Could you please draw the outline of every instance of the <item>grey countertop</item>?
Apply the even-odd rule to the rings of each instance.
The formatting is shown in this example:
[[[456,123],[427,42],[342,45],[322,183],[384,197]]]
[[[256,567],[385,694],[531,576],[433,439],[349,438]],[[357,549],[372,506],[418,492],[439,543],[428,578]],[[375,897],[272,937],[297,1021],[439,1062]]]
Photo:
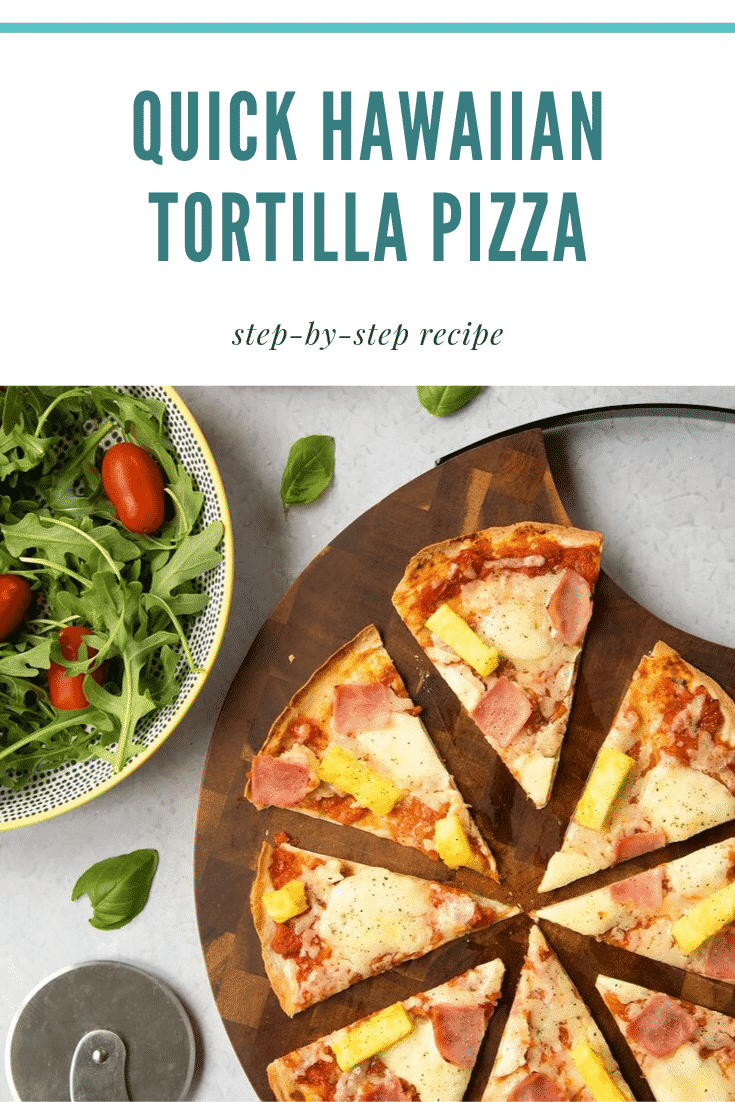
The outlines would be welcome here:
[[[179,390],[211,446],[228,495],[234,525],[236,578],[229,626],[217,663],[199,698],[173,736],[129,780],[82,807],[50,821],[0,834],[4,897],[0,934],[0,1032],[3,1042],[18,1005],[44,977],[71,963],[104,957],[125,960],[152,971],[171,984],[189,1010],[199,1035],[201,1059],[190,1094],[191,1099],[255,1099],[218,1016],[205,972],[196,925],[192,884],[192,850],[198,791],[208,742],[230,682],[263,620],[302,569],[335,534],[387,494],[430,467],[438,457],[488,436],[548,415],[618,403],[679,402],[735,407],[735,387],[488,387],[469,407],[445,419],[432,418],[418,403],[414,387],[187,387]],[[604,569],[632,596],[663,619],[690,632],[732,646],[735,635],[735,424],[677,417],[635,418],[601,420],[548,433],[547,446],[557,486],[573,522],[605,533]],[[118,931],[98,932],[88,924],[88,902],[70,903],[71,886],[86,867],[104,857],[141,847],[157,847],[161,862],[143,914]],[[283,511],[279,496],[281,473],[292,441],[308,433],[328,433],[336,438],[335,482],[316,503]],[[13,1098],[9,1083],[0,1076],[0,1100]]]

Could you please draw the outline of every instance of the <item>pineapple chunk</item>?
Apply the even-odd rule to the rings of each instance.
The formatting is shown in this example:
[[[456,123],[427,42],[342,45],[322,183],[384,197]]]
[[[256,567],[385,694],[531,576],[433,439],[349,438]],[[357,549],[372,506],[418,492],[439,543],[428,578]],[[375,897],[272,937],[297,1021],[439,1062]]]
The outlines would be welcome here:
[[[353,796],[359,804],[367,808],[377,815],[386,815],[401,797],[402,792],[394,782],[381,774],[349,752],[338,746],[331,746],[317,768],[320,779]]]
[[[401,1003],[396,1003],[374,1014],[346,1030],[344,1034],[330,1043],[341,1071],[348,1071],[360,1063],[397,1042],[410,1033],[415,1026]]]
[[[452,814],[438,821],[435,826],[434,841],[439,856],[449,868],[455,869],[463,866],[471,868],[481,872],[485,871],[485,867],[479,856],[473,852],[459,818],[456,814]]]
[[[281,889],[269,892],[263,894],[262,899],[263,905],[272,919],[279,923],[283,923],[308,909],[309,905],[306,897],[305,886],[302,880],[294,879],[285,884]]]
[[[600,1056],[585,1040],[576,1043],[571,1050],[573,1061],[591,1093],[598,1102],[625,1102],[625,1096],[616,1085],[611,1077]]]
[[[497,666],[499,661],[498,649],[489,645],[477,635],[471,627],[448,604],[442,604],[428,619],[425,626],[449,646],[482,677],[488,676]]]
[[[635,765],[635,761],[615,748],[602,746],[575,813],[575,821],[581,825],[597,831],[603,830],[622,785]]]
[[[704,941],[735,920],[735,882],[715,892],[700,902],[674,924],[672,930],[674,938],[684,953],[689,954],[698,948]]]

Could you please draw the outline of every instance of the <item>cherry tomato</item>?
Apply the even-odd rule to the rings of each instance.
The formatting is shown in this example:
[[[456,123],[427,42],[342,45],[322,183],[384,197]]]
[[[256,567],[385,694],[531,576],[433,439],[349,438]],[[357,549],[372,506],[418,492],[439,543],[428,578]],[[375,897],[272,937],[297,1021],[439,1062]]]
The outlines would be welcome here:
[[[33,595],[32,587],[26,579],[12,574],[0,574],[0,642],[4,641],[17,630],[27,614]]]
[[[163,524],[165,503],[163,475],[155,458],[147,451],[133,443],[120,443],[112,447],[105,453],[101,468],[102,480],[105,492],[115,508],[122,524],[129,531],[142,534],[152,534]]]
[[[72,677],[67,677],[65,667],[51,660],[48,676],[49,694],[53,705],[59,710],[69,710],[85,708],[89,703],[83,691],[84,674],[80,673]],[[77,661],[80,646],[83,636],[92,634],[92,630],[79,624],[62,629],[59,633],[59,645],[63,657],[69,661]],[[90,675],[97,684],[103,685],[106,677],[106,663],[104,663]],[[93,657],[98,653],[94,648],[88,648],[88,657]]]

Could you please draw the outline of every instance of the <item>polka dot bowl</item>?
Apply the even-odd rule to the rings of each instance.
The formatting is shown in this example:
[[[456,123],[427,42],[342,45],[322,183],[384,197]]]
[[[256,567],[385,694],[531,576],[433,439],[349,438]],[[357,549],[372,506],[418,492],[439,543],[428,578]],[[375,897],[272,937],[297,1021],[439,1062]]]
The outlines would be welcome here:
[[[156,398],[166,406],[165,426],[180,460],[204,496],[204,505],[197,527],[220,521],[224,524],[224,536],[219,549],[222,555],[221,564],[201,576],[199,584],[208,597],[206,608],[187,625],[186,636],[198,672],[193,672],[185,665],[182,651],[182,666],[186,671],[178,695],[172,703],[144,717],[136,728],[136,743],[141,748],[119,773],[101,759],[67,763],[56,769],[36,773],[26,785],[13,791],[0,786],[0,832],[51,818],[83,804],[121,782],[153,754],[178,725],[193,703],[214,664],[224,634],[230,605],[233,577],[233,547],[231,522],[225,492],[211,452],[196,422],[174,389],[170,387],[131,386],[118,388],[137,397]],[[115,430],[102,444],[107,447],[121,438]]]

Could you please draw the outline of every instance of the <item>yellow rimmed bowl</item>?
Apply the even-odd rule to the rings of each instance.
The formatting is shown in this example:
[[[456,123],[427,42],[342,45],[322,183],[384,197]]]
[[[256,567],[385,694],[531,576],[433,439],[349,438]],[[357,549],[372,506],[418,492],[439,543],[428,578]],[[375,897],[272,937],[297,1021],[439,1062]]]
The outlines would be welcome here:
[[[185,633],[195,664],[202,672],[193,672],[187,667],[179,692],[173,702],[144,717],[136,728],[136,744],[141,748],[119,773],[101,759],[66,763],[54,770],[38,771],[24,787],[11,791],[0,785],[0,831],[12,829],[54,817],[81,805],[120,783],[153,754],[178,725],[194,702],[213,666],[224,635],[231,601],[234,562],[232,528],[226,494],[212,454],[195,420],[173,387],[131,386],[117,388],[138,397],[159,399],[166,406],[165,427],[179,459],[205,497],[198,528],[220,520],[224,526],[220,565],[200,576],[201,589],[209,596],[205,609],[193,618]],[[122,438],[114,429],[110,434],[109,444]]]

